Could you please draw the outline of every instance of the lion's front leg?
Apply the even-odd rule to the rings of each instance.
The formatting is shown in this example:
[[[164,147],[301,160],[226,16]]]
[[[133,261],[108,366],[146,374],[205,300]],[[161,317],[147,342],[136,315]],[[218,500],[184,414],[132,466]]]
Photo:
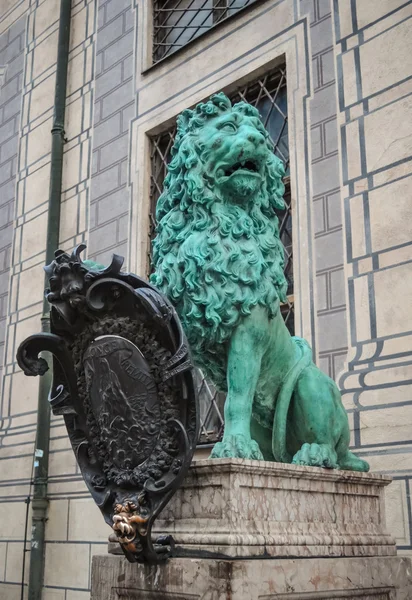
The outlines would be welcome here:
[[[243,320],[233,333],[230,343],[227,364],[227,375],[228,393],[224,409],[225,421],[225,428],[223,440],[216,444],[210,458],[243,458],[263,460],[263,456],[256,441],[252,440],[250,430],[253,401],[260,373],[262,357],[265,351],[268,323],[267,314],[264,309],[256,308],[251,315]]]

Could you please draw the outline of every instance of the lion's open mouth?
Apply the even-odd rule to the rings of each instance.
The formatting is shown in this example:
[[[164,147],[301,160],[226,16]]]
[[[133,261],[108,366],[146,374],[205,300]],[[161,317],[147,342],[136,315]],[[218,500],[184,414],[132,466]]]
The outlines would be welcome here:
[[[258,173],[259,171],[257,164],[252,160],[249,160],[245,161],[241,161],[236,163],[231,167],[229,169],[225,170],[225,176],[228,177],[240,170],[244,171],[248,171],[254,173]]]

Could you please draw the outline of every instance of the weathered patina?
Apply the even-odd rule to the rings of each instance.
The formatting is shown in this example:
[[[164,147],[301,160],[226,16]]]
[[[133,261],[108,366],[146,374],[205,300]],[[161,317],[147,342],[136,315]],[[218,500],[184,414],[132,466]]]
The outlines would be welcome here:
[[[283,163],[275,156],[267,133],[256,109],[244,102],[233,105],[221,92],[192,110],[185,111],[179,116],[177,134],[163,192],[157,206],[157,236],[154,242],[154,266],[153,283],[170,298],[182,320],[196,363],[221,391],[227,391],[224,438],[213,448],[212,457],[239,457],[362,471],[368,471],[368,464],[349,451],[350,434],[347,416],[336,384],[314,365],[310,347],[304,339],[290,336],[281,315],[280,304],[286,300],[287,283],[284,276],[284,251],[279,237],[278,220],[274,210],[284,208]]]

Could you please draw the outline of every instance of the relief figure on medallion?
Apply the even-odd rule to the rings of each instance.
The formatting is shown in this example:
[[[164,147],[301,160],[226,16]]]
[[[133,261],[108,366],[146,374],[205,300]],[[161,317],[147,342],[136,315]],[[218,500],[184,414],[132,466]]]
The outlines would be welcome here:
[[[130,469],[140,464],[155,445],[159,428],[160,415],[158,406],[151,397],[150,388],[143,384],[137,379],[130,376],[130,372],[123,366],[133,360],[139,367],[135,372],[145,371],[150,387],[154,387],[147,364],[134,344],[117,336],[102,336],[94,341],[85,352],[84,359],[86,386],[96,414],[102,440],[107,447],[114,463],[118,466],[123,465]]]
[[[287,283],[284,274],[284,252],[279,236],[278,220],[275,211],[284,209],[284,165],[275,155],[267,132],[256,109],[243,101],[233,105],[222,92],[191,110],[185,110],[178,118],[177,134],[162,194],[157,205],[157,235],[154,241],[154,272],[151,282],[170,299],[179,315],[190,344],[195,362],[220,390],[226,392],[224,437],[213,447],[212,458],[237,457],[360,471],[368,471],[369,465],[349,450],[350,434],[348,420],[336,383],[319,370],[313,362],[311,349],[305,339],[290,336],[282,317],[279,305],[286,300]]]

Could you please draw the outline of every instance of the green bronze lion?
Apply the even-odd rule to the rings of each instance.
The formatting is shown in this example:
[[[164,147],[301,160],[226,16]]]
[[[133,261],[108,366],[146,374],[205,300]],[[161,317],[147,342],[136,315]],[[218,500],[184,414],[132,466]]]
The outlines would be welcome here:
[[[278,220],[274,210],[284,208],[283,164],[275,155],[267,133],[255,108],[243,102],[233,105],[222,92],[191,110],[186,110],[178,117],[177,134],[162,194],[157,205],[157,236],[154,242],[154,273],[151,281],[170,298],[182,320],[196,363],[220,390],[227,392],[224,437],[212,450],[212,458],[237,457],[361,471],[368,471],[369,465],[349,451],[350,434],[347,416],[336,384],[314,365],[310,347],[304,339],[290,336],[281,315],[280,304],[286,300],[287,285],[284,274],[284,251],[279,237]]]

